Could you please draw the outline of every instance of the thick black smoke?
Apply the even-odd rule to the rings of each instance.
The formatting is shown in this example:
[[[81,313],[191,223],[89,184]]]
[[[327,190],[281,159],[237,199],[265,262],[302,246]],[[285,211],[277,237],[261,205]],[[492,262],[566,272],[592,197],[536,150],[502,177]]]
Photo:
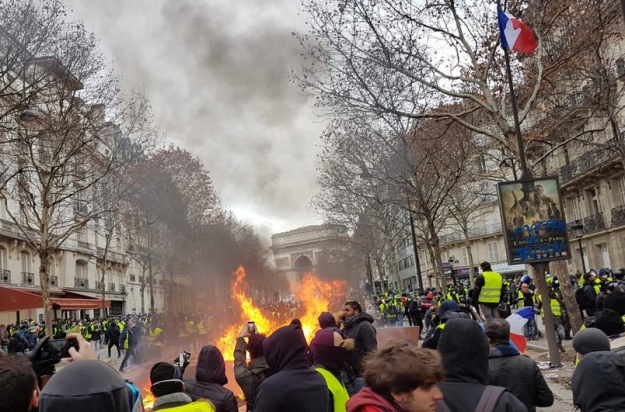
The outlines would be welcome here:
[[[68,2],[76,17],[82,20],[100,39],[102,49],[112,57],[117,71],[124,76],[126,86],[144,90],[154,107],[160,126],[173,140],[197,155],[205,162],[226,205],[243,217],[248,214],[263,216],[250,222],[277,231],[313,222],[313,218],[307,211],[307,204],[317,188],[315,177],[315,140],[323,128],[321,121],[313,114],[312,103],[288,78],[289,71],[299,66],[300,56],[292,31],[304,25],[298,12],[299,2],[295,0],[258,1],[248,0],[233,2],[229,0],[73,0]]]

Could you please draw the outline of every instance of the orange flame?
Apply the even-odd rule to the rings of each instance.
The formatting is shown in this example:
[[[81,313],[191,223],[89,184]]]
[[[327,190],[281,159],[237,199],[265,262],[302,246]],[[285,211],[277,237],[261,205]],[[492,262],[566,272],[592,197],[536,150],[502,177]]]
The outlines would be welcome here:
[[[319,329],[318,318],[321,312],[328,311],[334,298],[343,297],[345,282],[341,281],[323,282],[311,274],[305,274],[300,284],[292,283],[290,287],[292,293],[302,305],[303,313],[295,313],[295,317],[299,316],[306,339],[310,341],[314,335],[315,331]],[[280,321],[266,317],[249,296],[249,286],[245,280],[246,274],[244,268],[240,266],[236,272],[236,277],[231,288],[231,295],[238,304],[241,310],[240,315],[241,323],[230,326],[221,337],[217,340],[216,345],[221,351],[226,360],[233,360],[234,349],[240,330],[247,321],[254,321],[259,332],[268,335],[281,326]]]
[[[291,284],[290,286],[294,296],[303,304],[304,312],[300,319],[302,323],[302,328],[308,342],[313,338],[315,332],[319,329],[318,318],[321,313],[330,309],[332,298],[342,293],[345,282],[343,281],[323,282],[311,274],[305,274],[300,284]]]
[[[150,389],[149,385],[144,386],[142,392],[142,397],[143,405],[145,410],[148,411],[152,410],[154,402],[155,402],[155,398]]]

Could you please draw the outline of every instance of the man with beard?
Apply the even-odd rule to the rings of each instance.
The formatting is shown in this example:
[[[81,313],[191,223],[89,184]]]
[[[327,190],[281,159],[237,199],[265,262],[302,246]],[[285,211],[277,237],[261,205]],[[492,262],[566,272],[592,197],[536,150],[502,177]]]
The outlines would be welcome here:
[[[278,329],[269,336],[263,343],[263,349],[266,360],[271,370],[271,376],[264,380],[259,387],[254,406],[254,412],[323,412],[328,410],[329,400],[328,388],[322,375],[307,365],[306,354],[308,349],[304,335],[300,326],[291,324]]]
[[[362,311],[361,305],[356,301],[349,301],[344,304],[342,315],[342,330],[344,338],[353,340],[354,345],[354,349],[349,351],[347,360],[353,371],[355,378],[352,385],[355,393],[359,391],[364,387],[365,383],[363,376],[363,370],[362,363],[365,356],[369,353],[377,350],[376,328],[373,325],[374,319],[368,314]]]

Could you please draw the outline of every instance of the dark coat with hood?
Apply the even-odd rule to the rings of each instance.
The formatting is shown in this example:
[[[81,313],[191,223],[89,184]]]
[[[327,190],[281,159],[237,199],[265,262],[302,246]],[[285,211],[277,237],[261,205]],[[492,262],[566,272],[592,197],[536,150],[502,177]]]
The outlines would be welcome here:
[[[325,381],[321,374],[307,366],[306,356],[307,346],[304,335],[300,327],[296,325],[288,325],[277,330],[268,337],[263,343],[265,358],[271,370],[272,375],[261,383],[255,401],[254,412],[324,412],[328,410],[329,398],[328,389]]]
[[[588,353],[584,356],[574,371],[572,378],[573,403],[583,412],[625,411],[625,368],[625,360],[617,353],[606,351]]]
[[[605,308],[602,310],[594,313],[595,319],[593,326],[594,327],[601,330],[608,336],[616,335],[625,332],[625,325],[621,315],[612,309]]]
[[[438,384],[444,396],[443,400],[452,412],[459,412],[474,411],[488,383],[488,348],[487,339],[482,329],[475,321],[467,319],[452,319],[447,322],[439,342],[438,349],[442,357],[446,378],[445,383]],[[494,412],[527,412],[525,405],[513,395],[506,391],[501,396],[495,406]]]
[[[501,344],[489,349],[489,384],[497,386],[506,387],[508,391],[517,397],[520,401],[524,403],[530,412],[535,412],[536,406],[543,407],[547,407],[552,405],[554,401],[554,397],[541,372],[534,360],[526,356],[520,355],[517,349],[508,344]]]
[[[247,365],[246,358],[246,341],[242,338],[238,338],[236,344],[234,354],[234,368],[235,380],[243,392],[246,400],[248,412],[253,410],[254,403],[259,386],[270,374],[269,367],[264,356],[253,359]]]
[[[194,401],[200,399],[208,399],[214,405],[217,412],[238,412],[237,402],[233,392],[223,386],[228,382],[226,375],[224,359],[219,349],[212,345],[207,345],[202,348],[198,358],[196,370],[195,380],[185,381],[185,393],[189,395]]]
[[[377,345],[376,330],[373,324],[374,320],[372,316],[365,312],[361,312],[344,321],[343,336],[347,339],[354,339],[355,345],[355,349],[348,352],[348,363],[351,366],[356,377],[362,377],[362,362],[365,356],[369,353],[377,350]]]
[[[132,408],[130,396],[130,391],[121,375],[110,366],[97,360],[83,360],[74,362],[63,368],[51,378],[42,391],[39,401],[39,412],[62,412],[79,411],[102,412],[131,412]]]

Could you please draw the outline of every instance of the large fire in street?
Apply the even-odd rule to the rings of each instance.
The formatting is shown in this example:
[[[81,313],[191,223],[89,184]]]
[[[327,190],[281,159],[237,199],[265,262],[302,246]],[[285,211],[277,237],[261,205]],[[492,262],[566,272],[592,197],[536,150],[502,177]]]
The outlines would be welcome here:
[[[244,268],[240,266],[235,273],[236,277],[231,288],[231,295],[240,308],[240,318],[241,322],[228,327],[223,335],[217,340],[216,345],[221,351],[226,360],[233,360],[233,355],[236,339],[245,323],[254,320],[257,330],[261,333],[268,335],[278,328],[288,323],[291,319],[279,320],[262,310],[249,296],[249,286],[245,280],[246,274]],[[315,332],[319,328],[317,319],[321,312],[329,311],[333,301],[344,296],[345,281],[337,281],[325,282],[310,274],[305,274],[299,284],[291,283],[290,288],[292,293],[301,306],[300,310],[293,317],[299,316],[307,341],[311,340]]]

